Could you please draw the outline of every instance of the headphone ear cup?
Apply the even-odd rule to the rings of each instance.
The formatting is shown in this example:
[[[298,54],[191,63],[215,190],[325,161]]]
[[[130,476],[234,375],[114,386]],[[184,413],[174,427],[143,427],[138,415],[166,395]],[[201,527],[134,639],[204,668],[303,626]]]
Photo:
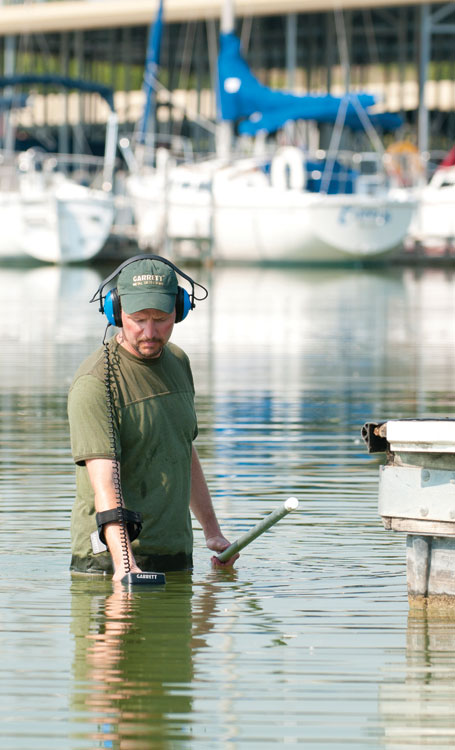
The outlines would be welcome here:
[[[178,286],[176,298],[176,306],[175,304],[176,315],[175,322],[178,323],[185,319],[189,312],[193,307],[191,301],[190,296],[186,289],[182,287]]]
[[[122,328],[121,308],[120,299],[116,288],[109,291],[104,300],[104,312],[110,325]]]

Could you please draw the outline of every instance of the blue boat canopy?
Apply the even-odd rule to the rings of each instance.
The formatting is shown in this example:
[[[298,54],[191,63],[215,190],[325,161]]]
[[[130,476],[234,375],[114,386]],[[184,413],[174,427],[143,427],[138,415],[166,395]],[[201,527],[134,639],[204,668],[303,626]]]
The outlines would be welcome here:
[[[33,85],[33,84],[61,86],[68,89],[73,89],[83,91],[89,93],[97,93],[106,101],[112,111],[115,111],[113,91],[110,87],[98,83],[52,74],[46,74],[42,75],[27,73],[0,77],[0,88],[2,88],[19,85]]]
[[[10,96],[0,96],[0,111],[4,112],[6,110],[22,108],[27,106],[28,94],[14,94]]]
[[[330,95],[297,95],[273,90],[261,84],[251,72],[240,50],[240,41],[234,33],[220,35],[220,52],[218,60],[219,92],[219,117],[223,120],[239,122],[238,129],[241,134],[253,135],[261,131],[273,133],[289,121],[302,120],[314,120],[321,123],[335,123],[342,101],[346,109],[344,123],[356,131],[364,128],[358,113],[359,106],[365,111],[372,124],[381,127],[385,130],[396,130],[402,123],[401,117],[391,113],[377,114],[369,113],[367,109],[376,103],[375,97],[367,93],[350,94],[345,97],[337,97]]]

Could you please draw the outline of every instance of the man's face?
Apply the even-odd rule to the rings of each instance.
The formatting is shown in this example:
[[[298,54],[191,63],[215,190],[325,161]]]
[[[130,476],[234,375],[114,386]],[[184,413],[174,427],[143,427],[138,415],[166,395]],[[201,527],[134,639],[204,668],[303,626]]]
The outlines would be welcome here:
[[[158,357],[171,336],[175,320],[175,309],[171,314],[155,309],[148,308],[129,315],[122,310],[122,319],[123,327],[120,332],[119,341],[131,354],[143,359],[148,359]]]

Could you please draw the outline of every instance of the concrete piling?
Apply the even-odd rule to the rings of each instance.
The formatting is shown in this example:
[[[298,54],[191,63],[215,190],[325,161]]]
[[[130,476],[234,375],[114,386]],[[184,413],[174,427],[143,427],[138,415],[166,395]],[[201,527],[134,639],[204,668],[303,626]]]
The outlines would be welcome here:
[[[381,423],[366,423],[362,429],[362,436],[370,453],[385,452],[387,461],[380,468],[379,479],[378,508],[384,527],[388,530],[406,534],[406,562],[408,599],[411,608],[444,610],[455,609],[455,419],[410,419],[406,420],[392,420]]]

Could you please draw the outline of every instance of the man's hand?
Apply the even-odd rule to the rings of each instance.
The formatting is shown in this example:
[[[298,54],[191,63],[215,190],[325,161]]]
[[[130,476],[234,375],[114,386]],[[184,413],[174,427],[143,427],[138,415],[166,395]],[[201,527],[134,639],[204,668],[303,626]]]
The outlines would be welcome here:
[[[222,535],[218,535],[216,536],[208,537],[206,540],[206,544],[208,548],[212,550],[217,552],[221,552],[232,544]],[[235,553],[229,560],[223,563],[215,556],[211,557],[211,562],[213,567],[222,567],[224,568],[233,566],[235,562],[239,557],[239,553]]]
[[[127,573],[125,568],[123,564],[122,564],[116,569],[112,579],[113,582],[121,582],[124,577]],[[135,564],[130,566],[130,573],[139,573],[143,571]]]
[[[193,445],[192,454],[191,489],[191,497],[190,508],[203,529],[206,540],[206,544],[208,548],[217,552],[221,552],[229,546],[230,542],[222,535],[202,469],[196,449]],[[224,564],[217,560],[218,559],[212,556],[212,565],[215,567],[231,567],[240,555],[236,554]]]

